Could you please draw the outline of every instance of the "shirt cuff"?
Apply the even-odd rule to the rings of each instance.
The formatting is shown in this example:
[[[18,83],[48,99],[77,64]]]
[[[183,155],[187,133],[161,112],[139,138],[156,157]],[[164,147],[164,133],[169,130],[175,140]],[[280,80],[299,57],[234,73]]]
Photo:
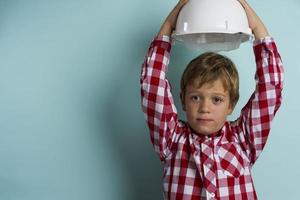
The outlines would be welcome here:
[[[255,52],[255,55],[258,56],[262,51],[266,51],[277,52],[277,48],[274,38],[270,36],[265,36],[267,37],[256,39],[253,43],[253,48]]]
[[[158,36],[159,35],[155,36],[153,40],[158,40],[166,42],[171,42],[171,38],[168,36],[166,35]]]
[[[253,42],[253,46],[255,46],[263,43],[268,44],[274,42],[274,38],[271,36],[267,36],[263,38],[255,39]]]
[[[172,46],[171,42],[172,42],[171,38],[169,36],[165,35],[161,36],[155,36],[152,41],[152,46],[157,46],[162,48],[168,51],[170,51]]]

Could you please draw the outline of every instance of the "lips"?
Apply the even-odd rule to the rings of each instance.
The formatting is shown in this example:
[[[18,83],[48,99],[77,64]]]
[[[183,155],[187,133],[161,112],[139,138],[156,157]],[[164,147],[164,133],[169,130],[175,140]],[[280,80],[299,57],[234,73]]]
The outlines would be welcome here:
[[[213,119],[203,118],[197,118],[196,120],[200,122],[209,122],[213,121]]]

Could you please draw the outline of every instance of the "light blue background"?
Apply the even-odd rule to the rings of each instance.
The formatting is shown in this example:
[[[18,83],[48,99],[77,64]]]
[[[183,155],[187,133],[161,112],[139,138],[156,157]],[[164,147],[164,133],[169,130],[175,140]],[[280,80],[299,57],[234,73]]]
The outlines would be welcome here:
[[[152,148],[140,104],[139,82],[140,66],[150,42],[176,1],[144,0],[121,1],[69,0],[36,1],[32,0],[0,0],[0,190],[0,199],[7,200],[132,200],[141,199],[145,200],[162,199],[161,166],[158,158]],[[299,198],[300,163],[299,158],[299,102],[300,96],[299,91],[300,69],[299,65],[300,5],[299,0],[273,1],[250,0],[250,2],[267,26],[271,34],[276,40],[286,71],[283,103],[273,123],[271,135],[264,151],[253,170],[254,179],[260,199],[280,200],[285,199],[294,200]],[[238,66],[241,82],[241,99],[232,118],[236,117],[240,109],[246,102],[254,87],[254,60],[251,43],[245,43],[237,50],[226,53]],[[198,54],[176,43],[172,50],[169,78],[173,86],[173,93],[178,110],[182,109],[178,98],[180,76],[187,63]],[[184,118],[184,113],[180,111],[180,116]]]

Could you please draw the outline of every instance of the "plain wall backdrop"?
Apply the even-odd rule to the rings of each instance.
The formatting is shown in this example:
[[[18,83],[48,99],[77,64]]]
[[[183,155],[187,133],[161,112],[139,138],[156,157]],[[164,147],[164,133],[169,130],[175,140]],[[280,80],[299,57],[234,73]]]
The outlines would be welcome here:
[[[162,170],[160,162],[152,147],[140,103],[140,93],[139,78],[142,63],[150,42],[177,1],[173,0],[133,0],[129,1],[79,0],[0,0],[0,199],[7,200],[145,200],[162,199]],[[300,16],[300,2],[296,0],[281,1],[277,0],[248,0],[268,27],[270,33],[276,40],[285,68],[283,103],[272,125],[271,134],[265,149],[253,170],[254,181],[260,199],[280,200],[284,199],[295,200],[299,198],[298,189],[300,177],[299,143],[300,139],[299,128],[300,99],[299,86],[300,75],[299,58],[300,47],[298,38],[300,34],[299,22]],[[255,66],[252,45],[249,41],[241,46],[238,50],[223,53],[231,58],[237,65],[241,78],[240,88],[241,98],[231,119],[237,117],[241,108],[247,101],[255,86],[254,78]],[[177,42],[172,49],[168,76],[173,87],[173,95],[181,118],[185,117],[179,101],[179,81],[186,64],[199,53],[187,49]]]

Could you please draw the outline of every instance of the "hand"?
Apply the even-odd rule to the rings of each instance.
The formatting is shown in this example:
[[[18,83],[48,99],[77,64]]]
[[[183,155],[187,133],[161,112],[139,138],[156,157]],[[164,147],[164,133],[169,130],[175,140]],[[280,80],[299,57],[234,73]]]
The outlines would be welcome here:
[[[160,36],[165,35],[170,36],[173,30],[175,29],[178,15],[181,9],[189,0],[179,0],[176,6],[174,7],[165,20],[162,26],[161,27],[158,35]]]
[[[248,20],[249,25],[252,30],[253,33],[256,39],[263,38],[269,35],[267,29],[261,20],[255,12],[251,7],[246,1],[247,0],[238,0],[243,7],[246,13]]]

